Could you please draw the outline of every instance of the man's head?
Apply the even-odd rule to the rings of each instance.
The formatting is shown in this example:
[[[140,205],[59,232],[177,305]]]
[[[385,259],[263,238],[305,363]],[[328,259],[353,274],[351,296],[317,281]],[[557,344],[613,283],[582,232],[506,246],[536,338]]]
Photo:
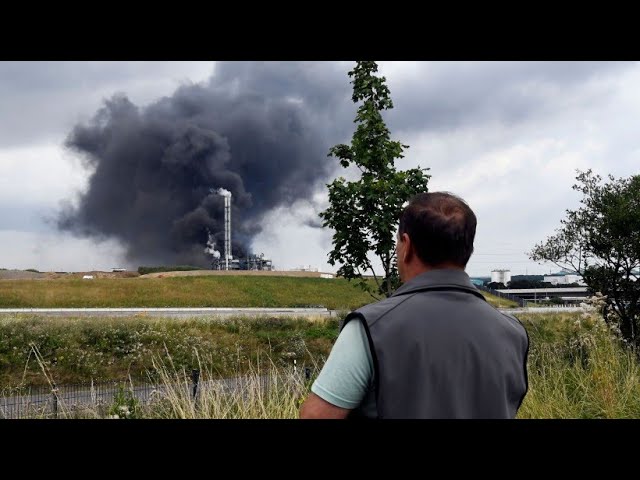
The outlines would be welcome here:
[[[397,247],[398,267],[401,280],[405,282],[419,274],[432,269],[447,268],[464,269],[472,253],[477,221],[476,216],[464,200],[450,193],[445,192],[422,193],[413,197],[400,215]]]

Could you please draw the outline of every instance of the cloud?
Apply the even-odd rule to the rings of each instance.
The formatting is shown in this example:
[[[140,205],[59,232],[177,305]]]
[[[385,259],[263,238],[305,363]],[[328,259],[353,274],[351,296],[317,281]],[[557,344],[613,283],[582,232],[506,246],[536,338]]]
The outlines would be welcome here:
[[[264,206],[261,215],[246,216],[254,234],[245,238],[246,244],[273,258],[277,265],[290,267],[324,261],[330,248],[331,232],[316,228],[317,212],[327,206],[324,182],[338,175],[353,175],[325,157],[329,146],[352,139],[356,106],[351,101],[351,86],[346,74],[354,62],[226,62],[194,64],[185,62],[24,62],[20,64],[5,62],[0,65],[0,94],[5,101],[0,121],[0,228],[41,231],[44,224],[36,219],[54,211],[63,197],[80,206],[74,192],[87,190],[95,163],[87,172],[79,167],[79,160],[61,147],[65,137],[76,124],[87,125],[103,101],[122,91],[144,122],[154,117],[168,123],[186,119],[206,132],[213,131],[227,141],[234,168],[255,205],[258,190]],[[469,201],[479,218],[476,252],[470,263],[470,274],[487,274],[492,267],[511,267],[514,274],[549,269],[528,261],[523,252],[553,233],[566,209],[578,206],[579,195],[571,189],[577,169],[592,168],[602,175],[626,176],[637,173],[640,145],[633,119],[640,115],[640,66],[633,62],[380,62],[381,71],[387,78],[395,108],[385,114],[393,138],[409,144],[405,159],[397,161],[398,168],[431,167],[431,190],[451,190]],[[256,132],[268,132],[274,139],[285,130],[292,136],[297,127],[305,150],[312,172],[301,170],[271,190],[260,184],[263,169],[274,164],[273,150],[249,148]],[[216,206],[210,203],[199,211],[197,201],[189,211],[197,226]],[[140,193],[132,205],[143,208],[151,199]],[[140,248],[153,240],[153,234],[140,235]],[[125,213],[130,203],[117,204],[110,209]],[[173,144],[185,146],[177,135]],[[292,122],[273,121],[290,116]],[[286,173],[287,163],[276,166]],[[7,252],[12,246],[0,244]]]
[[[135,270],[139,266],[128,263],[124,260],[124,251],[118,243],[112,240],[99,242],[76,238],[70,235],[47,232],[31,232],[8,230],[0,230],[0,268],[15,269],[35,268],[41,271],[73,271],[108,270],[115,268],[127,268]]]
[[[627,62],[417,62],[409,64],[402,62],[381,62],[380,71],[386,75],[395,107],[387,116],[390,126],[401,131],[420,131],[441,132],[479,124],[510,125],[540,120],[565,110],[583,106],[585,90],[606,80],[624,73],[634,65]],[[606,101],[611,92],[599,90],[592,101]]]
[[[110,97],[115,93],[126,90],[129,98],[142,105],[167,94],[185,82],[203,80],[209,77],[214,67],[213,62],[60,62],[38,62],[0,62],[0,97],[3,101],[0,117],[0,148],[26,146],[36,143],[60,142],[75,123],[88,118],[104,99]]]

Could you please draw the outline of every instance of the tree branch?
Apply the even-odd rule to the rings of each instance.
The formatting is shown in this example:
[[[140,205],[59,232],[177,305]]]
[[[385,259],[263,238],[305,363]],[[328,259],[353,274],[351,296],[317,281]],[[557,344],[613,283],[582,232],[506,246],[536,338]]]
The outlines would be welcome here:
[[[377,276],[374,270],[367,257],[365,257],[365,262],[368,268],[369,269],[370,269],[373,275],[375,281],[379,289],[381,289],[381,286]]]

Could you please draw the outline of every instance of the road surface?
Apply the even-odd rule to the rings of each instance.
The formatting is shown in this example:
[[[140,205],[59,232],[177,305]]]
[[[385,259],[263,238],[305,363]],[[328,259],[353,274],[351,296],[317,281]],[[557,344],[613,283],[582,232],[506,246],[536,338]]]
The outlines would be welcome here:
[[[220,316],[224,317],[235,316],[315,316],[331,316],[335,313],[325,308],[1,308],[0,314],[34,314],[48,316],[78,317],[83,316],[101,317],[140,316],[173,317]]]
[[[288,316],[301,316],[330,317],[338,315],[337,311],[324,308],[4,308],[0,310],[0,314],[34,314],[46,316],[78,317],[83,316],[99,317],[144,316],[185,318],[207,316],[233,317],[242,316],[269,316],[273,317]],[[528,307],[522,308],[498,309],[503,312],[514,313],[582,312],[582,307]]]

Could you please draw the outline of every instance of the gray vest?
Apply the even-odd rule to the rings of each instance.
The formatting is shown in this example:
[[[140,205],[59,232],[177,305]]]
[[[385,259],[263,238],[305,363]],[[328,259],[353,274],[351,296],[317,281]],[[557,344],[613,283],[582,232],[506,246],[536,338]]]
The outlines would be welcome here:
[[[464,271],[451,269],[429,271],[415,277],[401,287],[389,298],[363,307],[349,314],[344,323],[356,318],[361,320],[366,330],[373,359],[376,402],[379,418],[514,418],[528,390],[527,369],[526,365],[529,345],[528,335],[522,324],[512,315],[503,314],[486,302]],[[355,418],[361,413],[357,409],[353,413]]]

